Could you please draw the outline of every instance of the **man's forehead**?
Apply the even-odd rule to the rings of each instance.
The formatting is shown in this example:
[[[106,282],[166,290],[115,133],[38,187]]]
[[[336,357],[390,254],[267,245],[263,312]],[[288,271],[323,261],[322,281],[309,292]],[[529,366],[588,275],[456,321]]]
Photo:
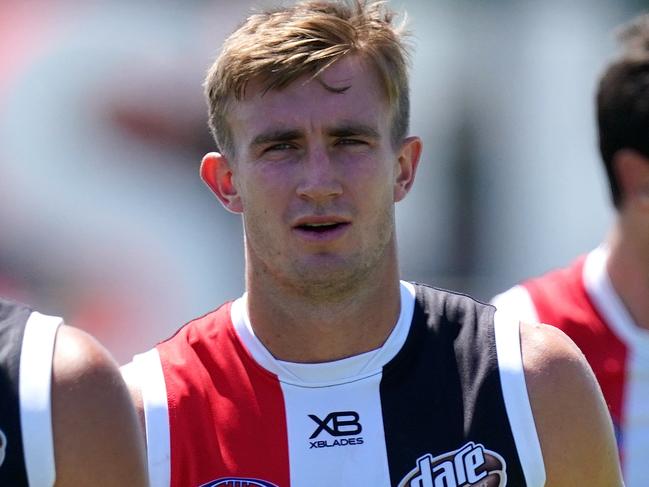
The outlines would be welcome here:
[[[257,130],[263,127],[276,126],[280,125],[287,129],[292,129],[309,121],[325,125],[338,125],[352,122],[373,125],[380,124],[380,120],[389,113],[387,98],[374,70],[363,70],[360,66],[345,62],[345,65],[334,65],[316,77],[304,75],[281,89],[266,90],[263,80],[252,80],[247,87],[243,100],[232,100],[228,116],[235,132],[242,130],[246,131],[254,126]]]
[[[358,56],[348,55],[335,62],[318,73],[307,73],[300,76],[278,89],[268,89],[269,78],[261,76],[252,79],[247,83],[243,100],[263,99],[268,94],[293,89],[297,87],[310,88],[320,88],[333,93],[343,93],[351,89],[371,90],[383,91],[377,71],[370,63]]]

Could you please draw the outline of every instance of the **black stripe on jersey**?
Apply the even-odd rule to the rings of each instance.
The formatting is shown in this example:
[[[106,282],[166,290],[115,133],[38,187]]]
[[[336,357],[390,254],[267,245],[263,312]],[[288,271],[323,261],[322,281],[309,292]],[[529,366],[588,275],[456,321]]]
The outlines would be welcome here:
[[[25,325],[31,313],[30,308],[0,299],[0,429],[4,432],[7,442],[4,461],[0,467],[0,485],[15,486],[28,485],[25,467],[20,424],[19,385],[19,364]]]
[[[404,477],[417,466],[417,460],[428,453],[434,457],[459,449],[469,442],[473,442],[499,454],[505,459],[508,480],[507,485],[522,487],[526,485],[505,409],[497,364],[493,320],[494,308],[463,295],[416,284],[416,296],[412,327],[402,349],[385,367],[380,390],[391,484],[396,487]]]

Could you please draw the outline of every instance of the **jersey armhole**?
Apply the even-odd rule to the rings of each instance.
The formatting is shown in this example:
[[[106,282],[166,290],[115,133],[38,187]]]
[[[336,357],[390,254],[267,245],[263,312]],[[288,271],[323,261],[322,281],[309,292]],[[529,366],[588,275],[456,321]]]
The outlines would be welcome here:
[[[52,367],[56,333],[63,320],[59,317],[47,316],[33,311],[25,324],[19,364],[19,399],[20,419],[25,465],[29,486],[50,487],[54,485],[56,475],[52,423],[51,398]]]
[[[522,359],[520,339],[520,322],[508,314],[496,311],[494,318],[494,329],[499,371],[504,402],[519,458],[526,482],[527,487],[541,487],[545,484],[546,476],[542,453],[527,390]]]
[[[147,458],[149,481],[151,487],[168,487],[170,483],[170,434],[167,395],[165,380],[158,350],[154,348],[142,354],[134,355],[133,362],[137,376],[137,381],[140,387],[144,412],[146,436]]]

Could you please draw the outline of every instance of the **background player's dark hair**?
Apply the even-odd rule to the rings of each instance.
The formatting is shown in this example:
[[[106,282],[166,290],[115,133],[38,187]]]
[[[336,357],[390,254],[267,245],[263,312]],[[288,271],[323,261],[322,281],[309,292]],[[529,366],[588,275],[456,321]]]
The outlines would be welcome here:
[[[649,158],[649,13],[636,18],[622,28],[618,35],[623,51],[607,67],[600,80],[597,92],[597,113],[600,150],[609,180],[613,201],[616,207],[620,206],[622,196],[616,178],[613,164],[616,153],[622,149],[632,149]]]

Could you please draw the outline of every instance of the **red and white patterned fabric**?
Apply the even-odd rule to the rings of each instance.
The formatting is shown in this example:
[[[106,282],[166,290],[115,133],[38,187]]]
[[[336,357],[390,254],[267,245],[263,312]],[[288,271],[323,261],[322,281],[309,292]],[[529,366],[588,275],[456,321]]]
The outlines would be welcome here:
[[[540,322],[556,326],[566,333],[584,353],[598,380],[612,416],[621,457],[626,487],[649,487],[649,331],[637,326],[612,285],[606,270],[608,250],[604,245],[573,262],[569,267],[552,271],[542,276],[528,280],[493,298],[492,302],[498,310],[527,321]]]
[[[461,295],[403,282],[401,286],[401,314],[391,334],[381,348],[339,361],[315,364],[289,363],[275,359],[255,335],[247,313],[246,295],[182,327],[175,336],[133,359],[131,373],[139,374],[145,415],[150,482],[153,487],[300,487],[369,486],[377,487],[490,486],[542,487],[545,480],[544,465],[525,384],[517,323],[501,320],[493,308]]]

